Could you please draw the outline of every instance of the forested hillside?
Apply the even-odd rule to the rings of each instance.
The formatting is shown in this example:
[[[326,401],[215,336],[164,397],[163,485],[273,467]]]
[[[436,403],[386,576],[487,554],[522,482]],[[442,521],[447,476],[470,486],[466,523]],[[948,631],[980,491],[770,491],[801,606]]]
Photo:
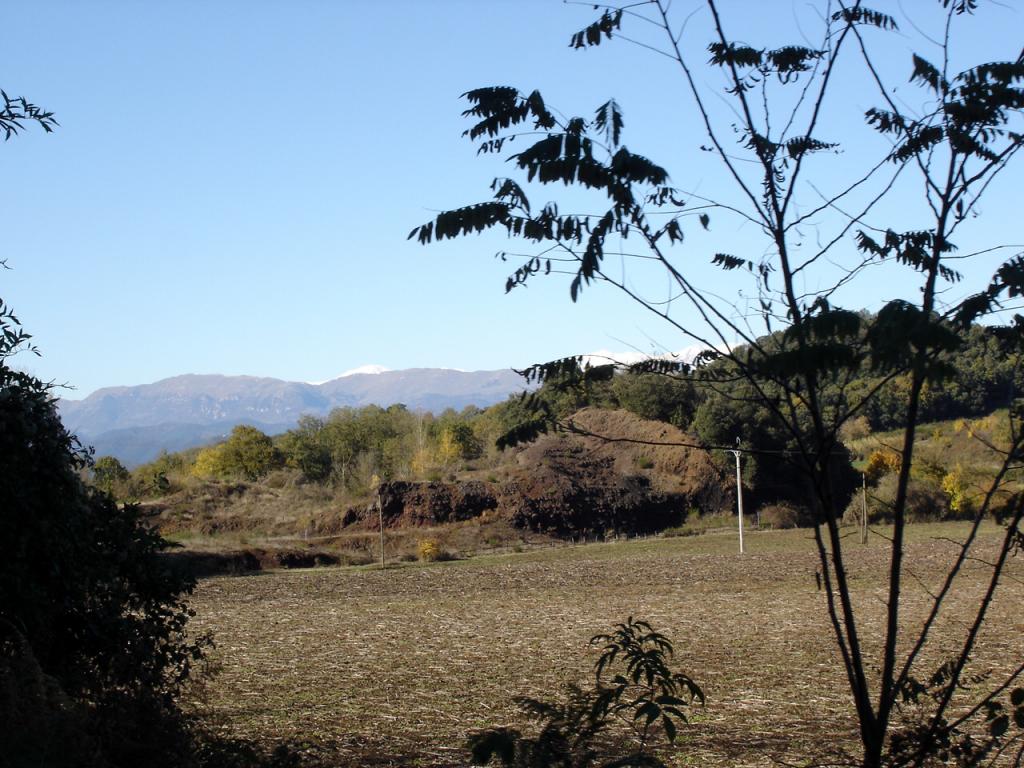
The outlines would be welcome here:
[[[513,525],[564,537],[675,526],[734,510],[732,446],[743,449],[743,484],[748,510],[771,526],[814,523],[805,481],[790,459],[793,440],[775,425],[770,400],[753,391],[711,353],[695,368],[664,359],[627,367],[583,367],[570,359],[533,394],[512,397],[486,409],[471,407],[434,414],[398,405],[336,408],[326,416],[303,415],[296,427],[272,438],[254,426],[237,425],[225,442],[163,456],[130,472],[111,456],[97,459],[92,482],[121,499],[156,502],[166,529],[215,536],[229,531],[281,536],[358,530],[379,486],[389,488],[389,526],[463,520],[493,509]],[[945,362],[956,371],[949,384],[924,391],[925,421],[946,423],[922,435],[929,459],[915,467],[912,503],[921,520],[962,515],[971,510],[971,478],[988,470],[972,460],[972,441],[1004,439],[985,427],[984,417],[1005,402],[1014,388],[1014,370],[991,347],[984,328],[972,330],[962,351]],[[872,399],[870,409],[843,424],[835,480],[854,516],[861,512],[862,471],[871,487],[870,516],[883,521],[894,490],[894,451],[887,447],[885,432],[898,427],[902,407],[899,378],[885,397]],[[834,393],[876,387],[883,377],[869,372]],[[631,413],[627,419],[583,415],[617,411]],[[638,508],[672,510],[667,513],[636,517]],[[663,450],[683,451],[667,463],[657,457]],[[537,451],[522,448],[548,431]],[[545,494],[553,500],[539,508],[531,498]],[[708,489],[694,496],[695,474]],[[409,482],[431,484],[417,491]]]

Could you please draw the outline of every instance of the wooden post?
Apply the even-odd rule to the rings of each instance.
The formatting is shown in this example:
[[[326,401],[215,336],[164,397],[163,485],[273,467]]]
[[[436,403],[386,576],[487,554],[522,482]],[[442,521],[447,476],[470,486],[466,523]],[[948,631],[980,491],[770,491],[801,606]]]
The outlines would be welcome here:
[[[381,561],[381,566],[382,570],[385,569],[384,533],[383,515],[382,506],[382,497],[380,489],[378,488],[377,494],[380,525],[380,539]]]
[[[866,473],[862,473],[862,509],[861,532],[861,543],[866,545],[868,536],[868,513],[866,499]]]
[[[386,567],[385,562],[384,537],[383,508],[382,501],[381,481],[378,475],[374,474],[371,480],[371,484],[376,491],[378,511],[379,515],[380,541],[380,548],[381,568],[383,571]]]

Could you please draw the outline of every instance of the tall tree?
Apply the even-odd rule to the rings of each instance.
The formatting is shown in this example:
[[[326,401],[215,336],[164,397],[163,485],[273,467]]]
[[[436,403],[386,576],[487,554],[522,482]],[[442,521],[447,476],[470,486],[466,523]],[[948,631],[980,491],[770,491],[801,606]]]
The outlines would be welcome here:
[[[969,763],[1011,748],[1009,709],[1024,723],[1021,665],[976,700],[964,700],[964,675],[1009,558],[1024,542],[1020,528],[1024,497],[1001,493],[1024,448],[1018,421],[1024,402],[1008,391],[1010,441],[992,446],[1000,465],[973,517],[972,527],[922,623],[910,628],[904,620],[901,597],[908,574],[904,559],[907,495],[925,394],[957,375],[950,362],[970,329],[984,323],[994,351],[1018,369],[1024,342],[1024,316],[996,328],[1005,300],[1024,294],[1024,254],[1011,256],[972,295],[954,297],[965,272],[1006,246],[976,241],[986,234],[973,228],[968,247],[957,249],[991,184],[1015,159],[1023,143],[1024,55],[1016,45],[1010,59],[955,68],[957,33],[977,10],[977,0],[944,0],[916,9],[908,27],[937,26],[938,58],[915,54],[895,65],[897,19],[857,2],[822,3],[816,41],[773,47],[733,39],[724,1],[706,0],[692,16],[665,0],[599,6],[600,18],[570,37],[570,45],[585,50],[617,39],[643,47],[675,69],[702,140],[694,158],[680,161],[681,172],[713,155],[733,190],[714,200],[671,180],[665,167],[625,147],[623,110],[610,98],[586,118],[550,108],[540,92],[488,86],[465,93],[472,125],[464,134],[484,153],[507,153],[515,178],[496,178],[491,199],[441,213],[409,234],[423,244],[496,228],[536,246],[505,281],[509,291],[550,273],[568,273],[570,298],[576,302],[594,286],[611,287],[706,350],[693,362],[656,360],[636,365],[634,371],[674,376],[708,388],[739,378],[786,441],[772,452],[800,473],[814,508],[815,538],[828,612],[859,723],[863,766],[918,765],[954,759]],[[903,431],[888,558],[886,615],[880,651],[863,641],[864,628],[848,579],[836,464],[844,461],[838,431],[896,388]],[[977,544],[979,527],[999,501],[1006,524],[985,592],[950,659],[938,670],[922,669],[922,653]],[[701,272],[682,242],[688,231],[712,227],[723,233],[738,222],[764,238],[748,255],[718,251],[709,259],[745,298],[739,303],[701,286]],[[850,288],[873,274],[898,275],[886,288],[906,291],[870,316],[837,305]],[[835,90],[854,68],[878,101],[854,122],[841,113],[854,103]],[[605,376],[572,359],[534,366],[526,372],[531,379]],[[549,185],[574,187],[570,204],[532,205],[533,190]],[[909,78],[925,105],[915,110],[893,95],[893,85]],[[898,726],[897,709],[911,698],[925,706],[919,724]],[[687,42],[701,24],[705,45],[699,54]],[[857,153],[857,163],[843,162],[843,147]],[[669,283],[667,295],[649,290]],[[722,83],[715,94],[706,82]]]

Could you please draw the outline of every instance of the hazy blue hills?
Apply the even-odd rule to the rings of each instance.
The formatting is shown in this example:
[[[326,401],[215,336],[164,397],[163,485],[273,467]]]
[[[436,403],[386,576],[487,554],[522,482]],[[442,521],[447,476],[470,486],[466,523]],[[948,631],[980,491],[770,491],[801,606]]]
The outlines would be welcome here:
[[[81,400],[61,400],[59,404],[64,424],[96,449],[97,455],[111,454],[132,465],[154,459],[161,450],[175,451],[212,442],[228,434],[233,426],[241,423],[252,424],[271,434],[291,428],[302,414],[325,415],[334,407],[403,404],[410,408],[439,412],[447,408],[461,409],[468,405],[487,407],[525,388],[522,378],[510,370],[464,372],[447,369],[410,369],[375,373],[356,373],[318,384],[248,376],[183,375],[140,386],[103,388]]]

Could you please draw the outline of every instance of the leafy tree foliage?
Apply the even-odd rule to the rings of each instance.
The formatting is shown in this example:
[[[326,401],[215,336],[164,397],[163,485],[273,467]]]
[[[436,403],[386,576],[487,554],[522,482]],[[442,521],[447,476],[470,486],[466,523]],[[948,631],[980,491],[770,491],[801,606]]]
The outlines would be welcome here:
[[[324,425],[322,420],[305,414],[299,420],[297,428],[290,431],[278,441],[278,448],[282,453],[288,466],[299,470],[307,479],[318,482],[327,479],[331,471],[331,453],[322,436]]]
[[[175,701],[209,642],[204,638],[189,639],[185,628],[191,614],[183,600],[193,586],[189,580],[170,571],[160,554],[168,544],[143,522],[136,506],[118,506],[107,493],[84,483],[80,474],[91,465],[89,454],[61,424],[49,386],[10,366],[10,357],[25,349],[26,337],[13,314],[0,303],[0,538],[5,543],[0,573],[0,702],[35,701],[36,714],[65,724],[54,733],[85,738],[95,752],[87,755],[83,743],[37,743],[28,731],[20,731],[15,711],[0,712],[0,741],[28,764],[39,764],[45,750],[77,764],[172,765],[182,761],[187,750]],[[100,468],[117,472],[112,461]]]
[[[326,419],[304,415],[296,429],[290,430],[278,440],[277,446],[288,465],[300,470],[308,480],[331,482],[340,489],[359,493],[369,490],[371,477],[396,478],[428,475],[436,469],[448,468],[480,458],[486,448],[483,436],[487,431],[482,410],[470,408],[458,413],[450,409],[439,415],[411,412],[403,405],[394,405],[385,409],[378,406],[334,409]]]
[[[184,482],[193,472],[198,449],[192,449],[174,453],[162,451],[155,460],[139,466],[132,470],[127,495],[130,499],[139,499],[157,497],[179,490]]]
[[[612,392],[619,406],[644,418],[669,423],[681,429],[688,430],[693,420],[698,403],[698,392],[691,381],[655,373],[627,374],[615,376],[611,384]]]
[[[0,131],[5,141],[20,133],[25,129],[27,124],[33,123],[49,134],[58,124],[53,113],[37,106],[23,97],[12,98],[4,91],[0,89],[0,97],[4,103],[0,107]]]
[[[227,473],[239,475],[249,480],[255,480],[282,464],[281,458],[271,439],[261,431],[251,426],[240,425],[233,428],[231,435],[221,447],[221,463]]]
[[[129,472],[118,459],[112,456],[102,456],[96,459],[92,467],[92,479],[95,486],[114,498],[123,495],[120,491],[131,478]]]
[[[468,423],[457,422],[442,426],[440,431],[438,448],[442,461],[446,464],[462,459],[470,459],[479,457],[483,449]]]
[[[193,472],[201,477],[230,478],[239,478],[254,481],[283,464],[283,459],[270,437],[256,428],[245,425],[235,426],[226,442],[203,450],[197,456]]]

